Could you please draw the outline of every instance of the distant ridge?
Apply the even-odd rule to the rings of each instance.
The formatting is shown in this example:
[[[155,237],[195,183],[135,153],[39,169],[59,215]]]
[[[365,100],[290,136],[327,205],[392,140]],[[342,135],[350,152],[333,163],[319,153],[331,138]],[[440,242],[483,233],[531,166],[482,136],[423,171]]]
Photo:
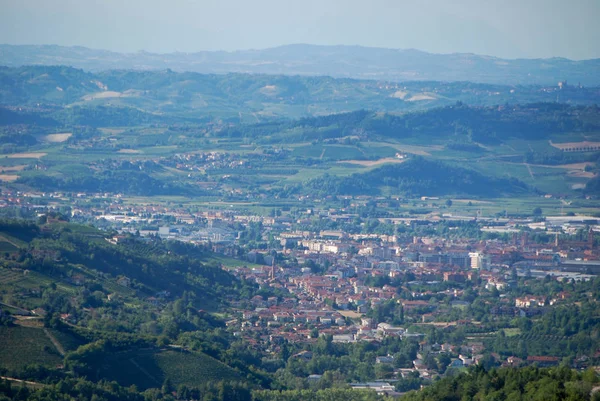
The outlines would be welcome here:
[[[53,45],[0,45],[0,64],[12,67],[26,65],[65,65],[92,71],[115,69],[153,70],[171,69],[175,71],[185,71],[207,73],[248,73],[320,76],[324,75],[341,78],[381,80],[398,82],[409,81],[466,81],[495,84],[524,85],[553,85],[566,80],[572,84],[591,85],[600,85],[600,59],[576,61],[558,57],[546,59],[501,59],[495,57],[464,53],[446,54],[434,54],[412,49],[394,49],[353,46],[323,46],[303,44],[295,44],[260,50],[244,50],[231,52],[219,51],[206,51],[191,53],[178,52],[165,54],[159,54],[142,51],[134,53],[120,53],[83,47],[69,47]]]

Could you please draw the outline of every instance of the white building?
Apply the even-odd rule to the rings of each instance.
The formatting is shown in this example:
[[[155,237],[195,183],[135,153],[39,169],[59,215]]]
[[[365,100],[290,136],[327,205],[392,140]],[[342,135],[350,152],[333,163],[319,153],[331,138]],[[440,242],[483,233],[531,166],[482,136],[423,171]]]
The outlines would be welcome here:
[[[476,269],[478,269],[487,268],[489,264],[489,257],[479,252],[470,252],[469,255],[471,264],[471,268]]]

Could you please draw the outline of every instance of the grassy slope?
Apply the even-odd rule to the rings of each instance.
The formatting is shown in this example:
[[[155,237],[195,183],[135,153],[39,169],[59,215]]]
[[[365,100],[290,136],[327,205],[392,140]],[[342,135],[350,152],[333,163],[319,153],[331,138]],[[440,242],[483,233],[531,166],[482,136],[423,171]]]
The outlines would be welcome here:
[[[160,387],[167,377],[175,386],[182,384],[189,386],[196,386],[209,381],[238,378],[239,376],[233,369],[213,358],[203,353],[172,350],[155,350],[149,349],[130,352],[120,352],[106,358],[105,364],[100,376],[110,380],[114,380],[125,386],[134,385],[141,389],[153,387]]]

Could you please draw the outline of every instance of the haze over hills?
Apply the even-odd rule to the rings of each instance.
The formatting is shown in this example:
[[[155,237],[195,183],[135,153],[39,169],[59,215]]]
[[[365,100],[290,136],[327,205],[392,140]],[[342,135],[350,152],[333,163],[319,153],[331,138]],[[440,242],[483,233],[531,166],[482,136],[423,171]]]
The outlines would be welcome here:
[[[297,44],[259,50],[247,50],[231,52],[217,51],[205,51],[193,53],[178,53],[158,54],[145,52],[129,53],[119,53],[82,47],[68,47],[52,45],[0,45],[0,63],[7,66],[18,66],[35,64],[48,65],[66,65],[93,71],[113,69],[129,69],[144,70],[167,69],[206,73],[246,73],[300,75],[326,75],[338,78],[373,79],[399,82],[404,81],[465,81],[500,84],[533,84],[548,85],[567,80],[573,84],[600,85],[600,78],[597,73],[600,68],[600,59],[577,61],[561,58],[539,59],[519,59],[511,60],[473,54],[434,54],[412,49],[393,49],[352,46],[324,46]]]
[[[115,70],[96,72],[88,72],[68,67],[44,66],[27,66],[15,68],[0,67],[0,104],[4,106],[34,108],[51,105],[100,110],[102,106],[110,106],[113,113],[116,108],[136,113],[152,113],[151,119],[186,118],[195,120],[215,117],[234,122],[254,123],[275,118],[293,118],[324,115],[363,109],[386,112],[406,112],[450,105],[460,102],[474,106],[486,106],[540,102],[555,102],[584,105],[596,104],[600,96],[600,87],[556,86],[530,86],[417,81],[400,83],[366,80],[337,79],[326,77],[271,75],[178,73],[166,70],[156,71],[133,71]],[[104,124],[124,124],[113,120]]]
[[[0,401],[459,401],[600,401],[600,46],[600,0],[510,0],[497,4],[478,0],[372,1],[351,0],[257,1],[56,0],[3,2],[0,11]]]

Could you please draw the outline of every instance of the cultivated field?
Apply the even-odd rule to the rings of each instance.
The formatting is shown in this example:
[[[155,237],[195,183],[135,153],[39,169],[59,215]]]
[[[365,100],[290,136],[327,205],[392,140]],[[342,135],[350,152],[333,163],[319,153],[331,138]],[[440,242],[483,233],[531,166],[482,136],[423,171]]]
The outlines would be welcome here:
[[[10,174],[0,174],[0,181],[5,182],[11,182],[16,181],[19,177],[18,175]]]
[[[592,149],[596,150],[600,149],[600,142],[583,141],[579,142],[555,143],[550,140],[550,144],[554,147],[566,151],[582,151],[585,149]]]
[[[113,91],[105,91],[97,93],[88,95],[87,95],[82,98],[85,101],[89,101],[97,99],[99,99],[116,98],[124,96],[124,94],[119,92]]]
[[[57,134],[52,134],[46,135],[45,140],[48,142],[55,143],[59,143],[67,141],[72,135],[72,133],[55,133]]]
[[[195,352],[172,350],[158,350],[149,349],[132,352],[122,352],[107,357],[101,374],[110,380],[114,380],[125,386],[134,385],[141,389],[159,386],[168,378],[176,386],[183,384],[189,387],[197,386],[208,381],[234,379],[240,377],[234,370],[215,359],[205,354]]]
[[[47,153],[41,152],[31,152],[29,153],[18,153],[7,155],[5,157],[13,159],[39,159],[47,155]]]
[[[42,329],[36,328],[18,326],[12,327],[4,327],[0,326],[0,367],[12,370],[19,370],[30,364],[38,364],[52,368],[62,363],[62,358],[51,341]]]
[[[2,268],[0,271],[0,284],[7,284],[16,282],[20,281],[24,279],[24,274],[22,270]],[[6,244],[6,242],[2,242],[1,244]]]
[[[28,166],[24,165],[16,165],[14,166],[4,166],[0,167],[0,173],[16,172],[21,171],[26,167]]]
[[[385,158],[377,160],[372,161],[370,160],[347,160],[342,163],[346,163],[355,164],[363,166],[368,167],[376,166],[384,164],[395,163],[395,164],[402,163],[406,161],[406,159],[400,159],[392,157],[387,157],[389,158]],[[337,163],[341,163],[343,162],[341,161]]]

